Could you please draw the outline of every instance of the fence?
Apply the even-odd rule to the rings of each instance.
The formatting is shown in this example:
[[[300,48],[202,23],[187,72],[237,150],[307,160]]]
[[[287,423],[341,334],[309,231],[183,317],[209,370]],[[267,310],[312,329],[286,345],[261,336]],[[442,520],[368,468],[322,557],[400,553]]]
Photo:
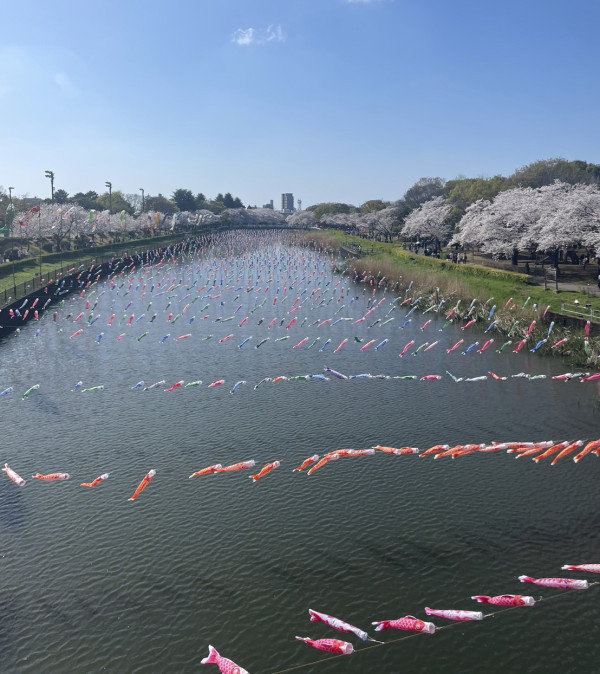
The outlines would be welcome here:
[[[49,286],[54,284],[58,285],[64,276],[78,269],[82,270],[90,268],[92,264],[99,266],[118,255],[114,252],[106,252],[96,256],[91,257],[74,269],[67,261],[62,261],[59,266],[44,270],[43,265],[40,269],[43,276],[40,276],[40,271],[35,272],[33,278],[8,287],[1,291],[0,298],[3,307],[17,300],[25,297],[46,286]],[[82,262],[80,257],[77,262]]]
[[[600,317],[599,312],[594,312],[594,311],[589,302],[582,308],[574,308],[570,305],[561,304],[561,314],[586,321],[588,320],[592,322],[600,322]]]

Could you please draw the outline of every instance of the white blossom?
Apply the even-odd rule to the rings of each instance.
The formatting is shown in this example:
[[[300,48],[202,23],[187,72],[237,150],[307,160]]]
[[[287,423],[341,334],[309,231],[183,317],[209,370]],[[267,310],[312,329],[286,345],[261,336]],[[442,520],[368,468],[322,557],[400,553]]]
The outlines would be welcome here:
[[[458,225],[458,231],[450,243],[481,245],[483,251],[492,254],[510,254],[517,249],[530,248],[552,251],[571,246],[586,245],[597,248],[600,243],[600,191],[596,185],[572,184],[557,182],[538,188],[517,188],[499,193],[492,202],[479,200],[470,206]]]
[[[441,242],[449,238],[450,228],[448,220],[452,208],[441,195],[426,202],[419,208],[413,211],[407,216],[402,230],[402,234],[407,237],[417,236],[427,239],[434,239]]]
[[[305,227],[307,228],[315,226],[315,220],[312,211],[298,211],[291,215],[286,218],[286,222],[288,226],[295,227]]]

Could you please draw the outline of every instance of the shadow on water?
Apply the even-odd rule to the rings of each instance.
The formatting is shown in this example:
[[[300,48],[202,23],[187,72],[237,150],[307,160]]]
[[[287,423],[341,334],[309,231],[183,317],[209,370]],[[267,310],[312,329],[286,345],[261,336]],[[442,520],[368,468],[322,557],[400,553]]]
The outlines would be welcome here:
[[[27,401],[30,407],[30,413],[35,420],[35,414],[39,415],[50,416],[58,422],[60,422],[63,416],[63,409],[57,405],[53,398],[42,393],[37,393],[32,396],[32,398]]]
[[[26,512],[21,492],[21,488],[7,480],[0,480],[0,524],[7,530],[15,532],[25,526],[26,520]]]

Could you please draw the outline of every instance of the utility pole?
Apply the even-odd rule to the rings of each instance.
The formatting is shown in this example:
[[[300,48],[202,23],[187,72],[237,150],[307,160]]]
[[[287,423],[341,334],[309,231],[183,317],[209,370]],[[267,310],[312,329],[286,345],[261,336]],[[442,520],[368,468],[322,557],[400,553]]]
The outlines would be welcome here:
[[[142,194],[142,210],[141,212],[143,213],[145,209],[144,199],[144,195],[145,193],[143,188],[139,188]]]
[[[15,208],[12,202],[12,192],[14,189],[14,187],[9,187],[9,204],[6,210],[6,226],[10,235],[12,236],[12,223],[14,218],[15,212]],[[16,292],[15,269],[15,255],[14,238],[11,257],[12,261],[13,290],[13,296],[16,300]]]

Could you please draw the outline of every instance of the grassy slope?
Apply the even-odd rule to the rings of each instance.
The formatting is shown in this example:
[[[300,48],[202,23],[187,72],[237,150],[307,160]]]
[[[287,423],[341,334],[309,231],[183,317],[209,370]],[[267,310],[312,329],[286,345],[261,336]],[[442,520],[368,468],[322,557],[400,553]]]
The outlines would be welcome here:
[[[446,261],[414,254],[404,250],[400,244],[373,243],[338,232],[327,232],[316,235],[324,246],[331,248],[342,248],[356,243],[362,245],[364,255],[352,264],[359,271],[368,270],[378,279],[384,276],[394,284],[400,276],[407,280],[405,286],[410,280],[419,281],[424,294],[432,293],[437,286],[444,295],[454,295],[470,301],[473,297],[484,302],[493,296],[499,306],[512,297],[515,303],[522,305],[529,296],[531,304],[536,303],[541,307],[550,306],[553,312],[560,313],[562,303],[572,305],[576,298],[583,308],[588,301],[592,309],[600,314],[600,297],[585,293],[585,280],[573,284],[581,287],[579,291],[560,291],[557,295],[550,286],[546,291],[543,286],[531,284],[532,278],[525,274],[508,271],[509,262],[501,267],[501,263],[491,262],[494,266],[483,264],[488,261],[481,255],[476,258],[478,264],[454,264]]]
[[[41,266],[42,276],[46,281],[51,278],[60,278],[61,269],[64,274],[71,268],[78,268],[81,264],[88,268],[94,259],[98,264],[113,257],[119,257],[126,253],[136,253],[177,242],[184,238],[183,234],[159,237],[116,243],[109,241],[95,247],[61,253],[41,254]],[[13,297],[15,285],[17,289],[16,300],[40,286],[40,261],[39,252],[32,247],[30,256],[14,262],[0,263],[0,304],[4,299],[5,295]]]
[[[315,241],[318,247],[331,250],[349,250],[354,243],[362,246],[361,258],[346,257],[346,274],[354,276],[356,272],[363,281],[373,275],[375,284],[385,278],[383,283],[396,295],[416,298],[422,296],[424,301],[420,306],[423,310],[442,299],[446,300],[443,312],[458,304],[457,319],[465,318],[472,300],[476,299],[474,311],[468,317],[478,319],[487,326],[490,308],[496,304],[496,340],[500,342],[499,332],[506,339],[510,338],[513,342],[510,348],[514,348],[524,336],[533,319],[537,325],[528,340],[526,348],[530,349],[540,340],[546,338],[551,318],[546,315],[546,308],[550,313],[561,314],[561,307],[577,309],[574,300],[578,300],[580,308],[585,311],[585,305],[589,302],[592,309],[600,316],[600,297],[580,291],[556,293],[539,285],[532,285],[530,277],[524,274],[473,264],[458,264],[410,253],[397,244],[374,243],[349,236],[340,231],[310,232],[307,238]],[[586,344],[583,339],[583,328],[570,325],[559,325],[559,320],[541,354],[568,356],[576,366],[595,367],[600,351],[600,339],[593,336]],[[568,339],[568,344],[554,352],[549,346],[564,337]],[[412,291],[406,292],[411,281]]]

